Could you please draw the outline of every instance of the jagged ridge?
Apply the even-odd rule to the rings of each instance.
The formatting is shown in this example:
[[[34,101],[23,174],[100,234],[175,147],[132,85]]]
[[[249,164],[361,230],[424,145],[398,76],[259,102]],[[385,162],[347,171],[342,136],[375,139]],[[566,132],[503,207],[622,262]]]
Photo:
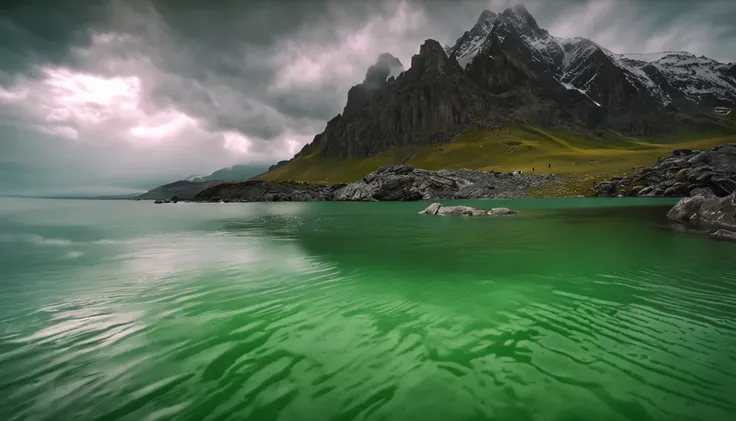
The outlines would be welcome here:
[[[525,7],[515,6],[498,15],[488,10],[483,12],[471,30],[464,33],[452,47],[441,48],[435,40],[427,40],[413,58],[410,68],[404,72],[399,61],[389,54],[382,54],[376,64],[369,69],[363,82],[350,89],[344,112],[329,121],[325,130],[300,152],[297,158],[314,154],[347,158],[358,158],[371,156],[395,146],[402,147],[443,142],[462,132],[477,128],[498,127],[507,121],[518,121],[538,126],[568,129],[592,134],[594,129],[610,128],[628,136],[647,136],[724,124],[727,110],[736,106],[736,80],[734,67],[684,53],[667,53],[649,57],[613,53],[585,38],[556,38],[541,28]]]

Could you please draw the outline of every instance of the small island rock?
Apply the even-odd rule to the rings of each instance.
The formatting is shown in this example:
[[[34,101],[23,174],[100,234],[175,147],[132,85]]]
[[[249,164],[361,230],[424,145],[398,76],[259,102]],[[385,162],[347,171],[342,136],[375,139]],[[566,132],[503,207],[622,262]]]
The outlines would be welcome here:
[[[515,214],[518,212],[507,208],[495,208],[488,210],[478,209],[467,206],[443,206],[439,203],[433,203],[424,210],[419,212],[421,214],[446,216],[451,215],[486,216],[495,216]]]

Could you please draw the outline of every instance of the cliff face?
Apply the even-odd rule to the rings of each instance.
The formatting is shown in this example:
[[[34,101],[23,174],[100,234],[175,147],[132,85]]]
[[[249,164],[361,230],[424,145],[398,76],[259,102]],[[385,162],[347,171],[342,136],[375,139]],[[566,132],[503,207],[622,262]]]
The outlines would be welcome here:
[[[444,141],[453,135],[474,127],[491,126],[500,122],[487,94],[480,89],[460,67],[456,61],[448,58],[439,43],[433,40],[428,40],[421,46],[419,54],[412,58],[411,68],[395,78],[389,77],[385,67],[381,70],[381,61],[369,69],[365,82],[352,88],[348,94],[348,100],[343,113],[329,121],[324,132],[316,137],[300,154],[308,154],[318,147],[322,155],[349,158],[367,157],[395,146],[416,145]]]

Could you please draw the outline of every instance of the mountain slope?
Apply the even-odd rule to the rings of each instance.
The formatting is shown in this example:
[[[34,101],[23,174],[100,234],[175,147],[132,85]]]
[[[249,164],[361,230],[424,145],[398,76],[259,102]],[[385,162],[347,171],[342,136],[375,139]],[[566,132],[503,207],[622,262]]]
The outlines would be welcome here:
[[[410,68],[395,77],[398,60],[385,53],[367,73],[364,82],[350,89],[344,111],[328,122],[326,129],[291,160],[260,177],[266,179],[296,179],[327,182],[353,181],[384,164],[408,163],[433,166],[510,169],[542,165],[540,152],[550,151],[549,144],[576,144],[564,151],[567,165],[579,164],[569,173],[580,173],[580,160],[607,160],[612,148],[623,151],[617,165],[629,165],[637,151],[665,149],[678,142],[728,138],[735,132],[731,109],[736,107],[736,71],[735,67],[684,53],[667,53],[651,56],[612,53],[594,42],[583,38],[556,38],[540,27],[524,6],[515,6],[497,14],[485,10],[471,29],[463,34],[453,46],[442,48],[435,40],[427,40],[413,58]],[[482,154],[463,153],[484,146]],[[535,153],[519,153],[522,144]],[[448,150],[463,151],[449,159]],[[480,144],[467,139],[484,139]],[[499,142],[487,142],[495,136]],[[514,154],[512,160],[503,154]],[[492,149],[497,156],[487,154]]]
[[[233,166],[219,169],[206,176],[194,176],[187,178],[187,181],[197,182],[206,181],[214,181],[218,180],[222,181],[245,180],[252,178],[263,173],[270,168],[266,166],[254,165],[235,165]]]

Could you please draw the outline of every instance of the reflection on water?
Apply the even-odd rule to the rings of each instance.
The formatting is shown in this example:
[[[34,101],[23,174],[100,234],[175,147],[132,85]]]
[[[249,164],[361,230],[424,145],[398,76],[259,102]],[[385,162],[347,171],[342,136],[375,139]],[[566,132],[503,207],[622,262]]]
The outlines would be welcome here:
[[[192,420],[728,420],[736,413],[736,286],[734,245],[672,230],[659,207],[614,207],[615,201],[514,201],[502,205],[530,210],[512,218],[437,218],[415,215],[424,204],[305,204],[151,205],[137,202],[47,201],[0,201],[0,265],[6,269],[0,285],[0,406],[5,419]]]

